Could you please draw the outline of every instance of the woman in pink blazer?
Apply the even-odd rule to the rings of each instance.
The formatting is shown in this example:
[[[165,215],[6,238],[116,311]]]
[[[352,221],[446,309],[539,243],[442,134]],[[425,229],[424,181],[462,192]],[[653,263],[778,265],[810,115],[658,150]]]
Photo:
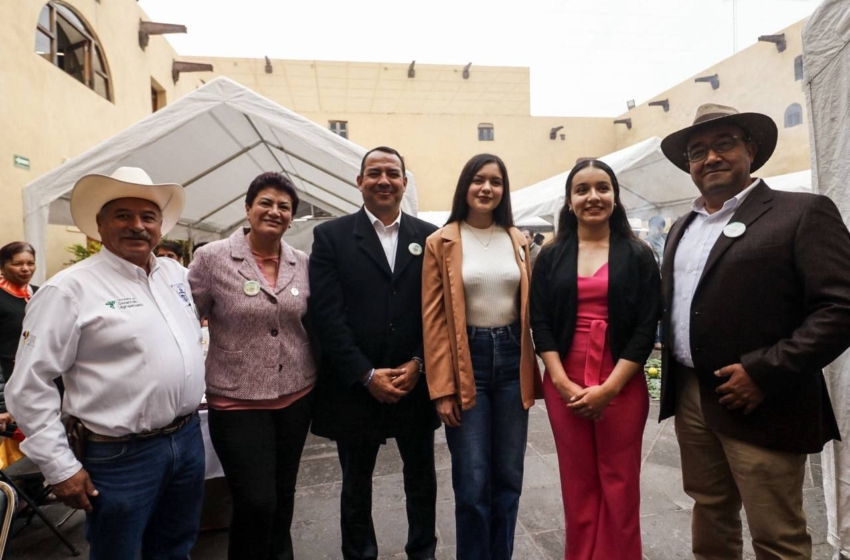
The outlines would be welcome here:
[[[290,531],[298,466],[311,419],[309,394],[316,380],[316,367],[303,320],[306,315],[309,292],[307,255],[282,241],[300,202],[292,182],[280,173],[260,174],[249,186],[244,203],[250,228],[240,228],[227,239],[211,243],[197,253],[189,269],[189,280],[200,316],[209,319],[210,344],[206,362],[206,377],[210,435],[234,499],[229,544],[229,559],[293,559]]]

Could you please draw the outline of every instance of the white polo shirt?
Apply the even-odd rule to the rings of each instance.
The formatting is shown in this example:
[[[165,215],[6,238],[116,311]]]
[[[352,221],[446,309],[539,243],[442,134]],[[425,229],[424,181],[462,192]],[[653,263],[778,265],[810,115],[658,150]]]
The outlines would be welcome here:
[[[178,417],[195,411],[204,393],[204,363],[200,328],[185,270],[178,262],[150,257],[151,274],[103,248],[98,254],[55,275],[38,290],[27,307],[14,373],[6,388],[7,407],[27,437],[20,448],[39,466],[49,484],[65,481],[82,467],[70,450],[60,416],[60,400],[53,380],[62,375],[66,390],[62,412],[79,418],[88,429],[101,435],[120,436],[163,427]]]

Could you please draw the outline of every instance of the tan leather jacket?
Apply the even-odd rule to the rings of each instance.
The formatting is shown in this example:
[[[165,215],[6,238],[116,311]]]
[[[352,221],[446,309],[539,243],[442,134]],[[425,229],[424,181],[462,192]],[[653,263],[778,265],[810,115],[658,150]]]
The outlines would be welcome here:
[[[427,382],[432,400],[449,395],[456,395],[463,411],[475,406],[475,384],[467,334],[464,288],[462,276],[462,246],[459,224],[455,222],[447,225],[427,238],[423,265],[422,291],[424,352]],[[509,228],[515,251],[514,255],[521,272],[520,289],[520,311],[522,331],[520,373],[523,406],[526,410],[534,404],[535,396],[542,396],[542,383],[532,341],[528,311],[528,300],[531,266],[526,238],[515,228]]]

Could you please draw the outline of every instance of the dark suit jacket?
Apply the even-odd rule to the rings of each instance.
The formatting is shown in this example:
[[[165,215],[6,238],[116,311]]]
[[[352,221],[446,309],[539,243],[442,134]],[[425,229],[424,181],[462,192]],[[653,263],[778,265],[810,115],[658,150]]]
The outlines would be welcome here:
[[[614,234],[610,239],[608,302],[609,323],[608,336],[614,362],[621,358],[643,364],[652,350],[660,311],[660,283],[658,267],[650,247],[642,242],[630,240]],[[537,352],[557,351],[563,360],[569,351],[575,329],[578,300],[577,287],[577,258],[578,252],[577,235],[563,242],[555,242],[545,246],[537,257],[532,276],[530,301],[532,329]]]
[[[824,196],[773,191],[763,183],[755,187],[729,221],[746,224],[746,233],[735,239],[721,234],[711,251],[691,303],[690,344],[701,391],[702,410],[707,425],[718,432],[759,446],[782,451],[804,453],[819,452],[826,441],[840,438],[821,369],[841,354],[850,344],[850,236],[834,203]],[[693,212],[675,223],[669,232],[661,276],[665,303],[663,369],[660,419],[675,414],[678,381],[671,371],[670,306],[673,290],[675,254],[680,240],[694,216]],[[740,362],[767,398],[749,415],[720,406],[715,389],[726,380],[712,375],[716,369]]]
[[[336,440],[377,440],[420,431],[437,429],[439,420],[429,397],[425,376],[421,376],[413,390],[396,404],[383,404],[374,399],[362,385],[361,377],[372,368],[396,367],[416,357],[423,357],[422,342],[421,288],[423,254],[427,236],[437,230],[435,226],[406,214],[401,217],[394,272],[390,270],[383,248],[365,212],[362,208],[358,213],[330,221],[315,228],[309,271],[311,290],[310,308],[322,356],[316,392],[312,432]],[[423,250],[414,255],[409,248],[414,242]]]

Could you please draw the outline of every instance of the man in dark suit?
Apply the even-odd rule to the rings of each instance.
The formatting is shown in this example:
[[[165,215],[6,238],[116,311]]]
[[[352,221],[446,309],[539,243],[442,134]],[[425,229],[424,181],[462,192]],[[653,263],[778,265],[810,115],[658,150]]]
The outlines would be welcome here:
[[[378,549],[371,515],[372,477],[379,448],[389,438],[395,438],[402,459],[409,528],[406,550],[409,559],[433,559],[436,545],[435,528],[436,479],[434,461],[434,431],[440,424],[426,387],[423,365],[421,301],[422,252],[426,239],[437,227],[399,211],[407,182],[403,160],[395,149],[380,146],[365,154],[357,180],[365,205],[359,212],[319,225],[314,231],[314,242],[310,261],[311,311],[322,354],[312,430],[315,434],[335,440],[343,473],[341,504],[342,555],[346,559],[377,559]]]
[[[668,159],[691,176],[701,194],[688,214],[671,227],[663,261],[662,280],[665,302],[661,420],[675,414],[675,427],[681,451],[684,490],[695,500],[692,519],[693,551],[696,560],[742,558],[741,505],[745,508],[757,559],[810,559],[811,545],[801,504],[806,454],[819,452],[826,441],[840,438],[821,369],[850,346],[850,236],[834,203],[824,196],[773,191],[761,180],[750,176],[769,159],[777,143],[777,127],[769,117],[756,113],[739,113],[734,108],[711,104],[699,107],[694,124],[665,138],[661,147]]]

